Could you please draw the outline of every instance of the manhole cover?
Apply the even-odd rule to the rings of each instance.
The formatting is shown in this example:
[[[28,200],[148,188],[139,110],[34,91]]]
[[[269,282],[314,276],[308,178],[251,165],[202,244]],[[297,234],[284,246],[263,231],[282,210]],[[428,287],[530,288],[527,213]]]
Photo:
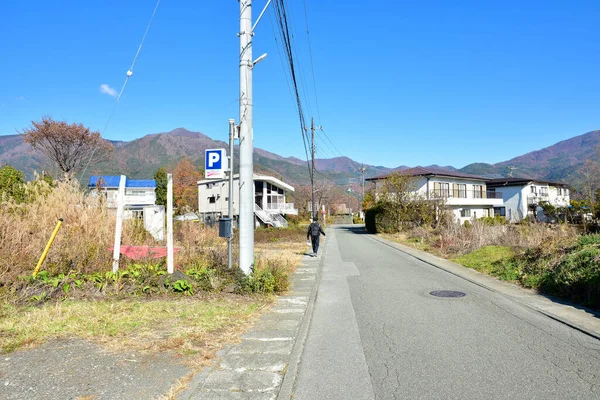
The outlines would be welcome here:
[[[439,291],[434,291],[430,292],[431,295],[436,297],[455,298],[462,297],[466,296],[466,294],[462,292],[457,291],[445,290],[437,290]]]

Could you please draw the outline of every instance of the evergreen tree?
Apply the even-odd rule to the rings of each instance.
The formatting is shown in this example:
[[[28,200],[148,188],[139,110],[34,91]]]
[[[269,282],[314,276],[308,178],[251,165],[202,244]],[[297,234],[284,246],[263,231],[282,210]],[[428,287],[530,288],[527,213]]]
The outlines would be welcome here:
[[[156,204],[166,206],[167,202],[167,174],[164,167],[160,167],[154,175],[154,179],[156,183]]]

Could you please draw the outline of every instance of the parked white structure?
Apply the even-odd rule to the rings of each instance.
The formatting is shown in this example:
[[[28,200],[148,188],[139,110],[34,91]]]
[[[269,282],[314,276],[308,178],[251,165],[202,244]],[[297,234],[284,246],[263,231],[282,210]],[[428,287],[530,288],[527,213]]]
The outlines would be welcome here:
[[[130,218],[137,215],[141,216],[144,206],[155,205],[156,199],[156,184],[155,180],[135,180],[126,178],[124,203],[125,211],[124,218]],[[92,195],[104,195],[109,208],[117,208],[117,197],[119,186],[120,176],[91,176],[87,188],[91,190]]]
[[[287,193],[295,191],[293,187],[271,176],[254,174],[254,200],[255,224],[269,225],[276,227],[287,227],[287,221],[281,216],[286,214],[297,215],[299,210],[294,207],[294,203],[287,203]],[[211,224],[218,220],[219,218],[228,214],[228,204],[229,182],[227,178],[218,180],[210,179],[205,179],[197,182],[198,186],[198,207],[200,219],[206,223]],[[239,216],[239,175],[234,175],[233,206],[233,218],[236,223]]]
[[[510,222],[519,222],[528,217],[537,219],[540,222],[550,222],[548,217],[544,214],[540,204],[546,202],[556,207],[565,208],[570,205],[570,193],[567,184],[547,181],[526,179],[522,178],[502,178],[487,181],[487,185],[490,190],[498,190],[502,192],[506,219]]]
[[[403,175],[415,177],[415,193],[426,199],[440,198],[445,200],[445,204],[459,223],[469,220],[485,217],[493,217],[500,214],[503,203],[502,193],[488,190],[486,183],[486,178],[451,171],[417,167],[397,172]],[[365,179],[376,184],[376,194],[380,193],[385,180],[389,175]]]

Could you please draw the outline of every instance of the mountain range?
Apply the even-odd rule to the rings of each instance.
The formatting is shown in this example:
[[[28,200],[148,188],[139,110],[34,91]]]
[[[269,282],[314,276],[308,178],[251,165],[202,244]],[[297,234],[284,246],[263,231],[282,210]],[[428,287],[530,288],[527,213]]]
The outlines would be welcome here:
[[[84,177],[85,182],[91,174],[125,174],[133,178],[142,179],[152,178],[153,174],[160,166],[173,167],[182,159],[186,157],[199,166],[203,165],[204,150],[210,148],[228,148],[228,144],[222,141],[216,141],[201,132],[193,132],[183,128],[178,128],[169,132],[150,134],[129,142],[112,141],[115,148],[111,162],[91,166]],[[511,176],[573,183],[581,179],[583,166],[586,159],[598,156],[597,150],[600,146],[600,131],[592,131],[544,148],[496,164],[474,163],[459,169],[449,166],[426,166],[491,177]],[[255,172],[271,174],[291,183],[304,184],[309,182],[309,170],[307,161],[292,157],[284,157],[256,147],[254,153]],[[8,164],[25,172],[28,177],[32,177],[34,171],[49,170],[49,164],[40,153],[33,150],[29,145],[24,143],[20,135],[0,135],[0,165]],[[359,181],[361,164],[347,157],[338,157],[329,159],[315,159],[315,166],[317,171],[316,179],[326,179],[340,184],[355,183]],[[365,177],[373,177],[408,168],[408,166],[400,165],[394,168],[366,165]]]

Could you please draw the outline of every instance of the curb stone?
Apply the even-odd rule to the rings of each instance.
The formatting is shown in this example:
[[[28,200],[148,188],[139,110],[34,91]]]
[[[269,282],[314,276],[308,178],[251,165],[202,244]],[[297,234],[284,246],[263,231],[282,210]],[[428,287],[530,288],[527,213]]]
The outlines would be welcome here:
[[[273,400],[285,393],[290,396],[307,332],[321,274],[321,265],[324,257],[322,253],[317,259],[306,255],[291,278],[291,290],[287,295],[279,297],[270,311],[262,315],[254,325],[242,338],[242,342],[225,348],[217,353],[217,358],[212,365],[204,369],[193,378],[186,390],[177,397],[181,400],[244,399]]]

